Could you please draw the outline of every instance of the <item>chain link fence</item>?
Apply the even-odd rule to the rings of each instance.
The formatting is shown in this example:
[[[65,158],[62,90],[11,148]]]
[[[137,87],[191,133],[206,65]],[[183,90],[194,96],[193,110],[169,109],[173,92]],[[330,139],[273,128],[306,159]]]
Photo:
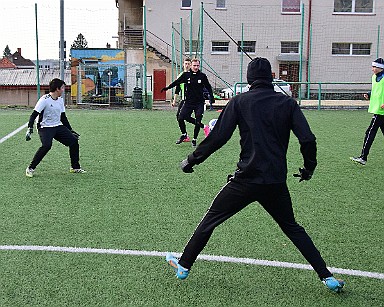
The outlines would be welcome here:
[[[122,104],[133,105],[132,97],[135,92],[142,89],[144,80],[143,75],[143,64],[80,64],[73,68],[71,75],[71,102],[75,104],[112,105],[110,104]]]

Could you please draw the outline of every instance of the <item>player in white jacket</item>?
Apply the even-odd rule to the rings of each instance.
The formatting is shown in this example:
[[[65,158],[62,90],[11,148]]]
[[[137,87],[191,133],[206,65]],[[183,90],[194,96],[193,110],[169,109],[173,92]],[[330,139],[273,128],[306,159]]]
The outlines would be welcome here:
[[[33,177],[35,169],[52,147],[53,138],[69,148],[69,153],[71,161],[70,173],[86,173],[80,166],[79,161],[79,134],[73,130],[66,116],[65,111],[64,101],[61,96],[65,88],[65,81],[55,78],[49,83],[49,94],[45,94],[39,99],[29,120],[26,136],[27,141],[31,140],[31,136],[35,120],[38,117],[37,129],[39,134],[42,145],[37,151],[32,161],[26,169],[26,177]]]

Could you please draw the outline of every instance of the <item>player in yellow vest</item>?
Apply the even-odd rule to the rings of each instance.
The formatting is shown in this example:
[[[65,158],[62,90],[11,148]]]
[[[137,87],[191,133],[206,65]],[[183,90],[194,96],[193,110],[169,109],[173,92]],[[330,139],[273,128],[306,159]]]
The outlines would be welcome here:
[[[384,136],[384,61],[381,57],[372,62],[372,89],[370,93],[364,94],[364,98],[370,100],[368,112],[373,114],[373,116],[370,125],[366,131],[362,149],[360,156],[356,157],[350,157],[351,160],[362,165],[366,164],[370,149],[377,133],[378,129],[380,128]]]

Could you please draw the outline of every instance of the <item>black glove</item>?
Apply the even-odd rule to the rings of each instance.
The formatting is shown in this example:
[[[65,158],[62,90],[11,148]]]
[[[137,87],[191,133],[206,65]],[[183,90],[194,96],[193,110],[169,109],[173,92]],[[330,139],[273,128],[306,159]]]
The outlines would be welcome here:
[[[26,141],[30,141],[31,139],[31,134],[33,133],[33,129],[34,128],[30,127],[27,129],[26,136]]]
[[[210,103],[213,104],[215,103],[215,99],[213,97],[210,99]]]
[[[180,168],[181,166],[182,171],[186,173],[190,173],[194,172],[193,167],[193,166],[189,161],[188,163],[188,159],[183,159],[185,160],[181,161]]]
[[[310,180],[312,178],[313,172],[314,171],[310,171],[304,168],[299,168],[299,173],[295,174],[292,175],[295,177],[296,177],[300,178],[299,182],[303,181],[304,180]]]
[[[80,137],[80,134],[73,130],[71,130],[71,132],[78,141]]]
[[[167,91],[168,89],[169,88],[165,87],[161,89],[161,92]]]

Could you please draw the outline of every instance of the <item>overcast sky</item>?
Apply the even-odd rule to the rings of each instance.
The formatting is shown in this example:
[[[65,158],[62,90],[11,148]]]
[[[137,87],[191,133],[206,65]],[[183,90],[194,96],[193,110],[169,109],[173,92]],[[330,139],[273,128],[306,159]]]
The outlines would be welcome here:
[[[8,45],[12,53],[21,48],[22,57],[33,60],[37,59],[36,45],[36,33],[35,2],[37,5],[37,21],[38,39],[39,59],[59,59],[60,25],[60,0],[24,0],[16,2],[12,1],[1,1],[2,10],[0,18],[0,27],[1,31],[0,38],[0,58],[2,58],[4,49]],[[67,44],[67,57],[68,59],[70,47],[80,32],[83,34],[88,43],[88,47],[93,48],[105,48],[108,42],[112,48],[116,48],[117,35],[118,29],[118,10],[115,5],[115,0],[64,0],[64,38]]]

